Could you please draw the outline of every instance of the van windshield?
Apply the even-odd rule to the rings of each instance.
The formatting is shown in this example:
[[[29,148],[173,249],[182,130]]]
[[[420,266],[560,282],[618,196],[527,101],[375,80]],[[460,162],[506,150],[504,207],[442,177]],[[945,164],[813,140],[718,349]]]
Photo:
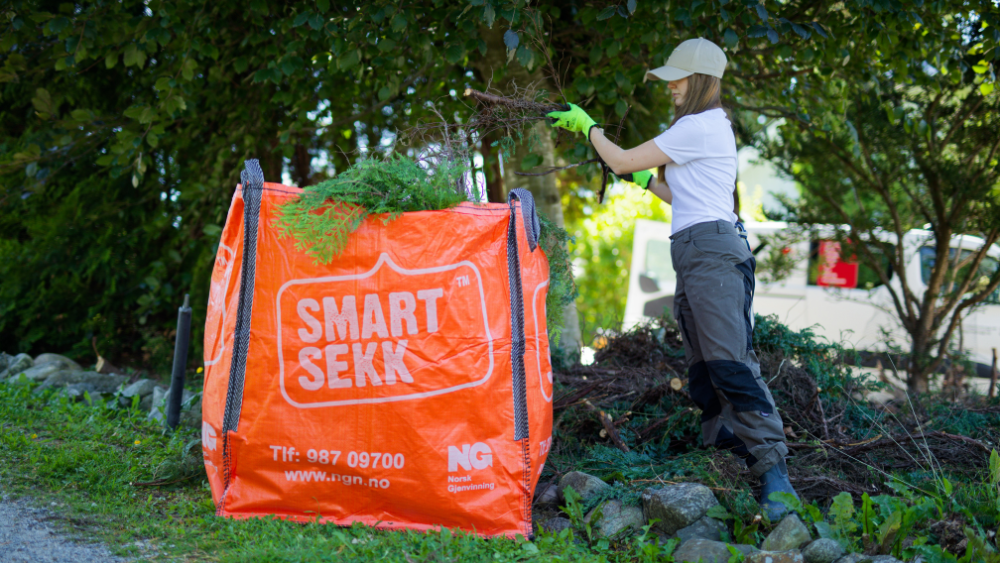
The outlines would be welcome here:
[[[920,249],[921,276],[924,284],[928,284],[936,261],[936,248],[929,246],[925,246]],[[977,284],[981,283],[985,284],[1000,267],[1000,261],[990,256],[985,256],[977,271],[977,278],[973,283],[971,287],[975,288]],[[988,296],[983,302],[990,304],[1000,304],[1000,287]],[[959,269],[957,280],[964,280],[969,270],[968,264]],[[974,253],[970,250],[962,249],[960,260],[964,260]],[[949,255],[949,260],[955,260],[957,249],[951,247]],[[951,285],[957,285],[958,281]]]

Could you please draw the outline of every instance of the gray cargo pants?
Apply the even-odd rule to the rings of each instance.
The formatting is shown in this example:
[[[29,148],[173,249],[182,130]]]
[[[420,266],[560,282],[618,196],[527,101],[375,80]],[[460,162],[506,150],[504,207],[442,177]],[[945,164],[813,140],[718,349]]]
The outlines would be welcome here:
[[[690,395],[700,409],[704,444],[730,450],[745,461],[752,473],[759,477],[784,457],[788,451],[784,438],[783,425],[772,396],[760,374],[759,362],[752,345],[753,316],[752,303],[755,286],[755,260],[734,225],[724,221],[697,223],[672,235],[671,255],[677,278],[674,300],[674,315],[682,331],[688,370]]]

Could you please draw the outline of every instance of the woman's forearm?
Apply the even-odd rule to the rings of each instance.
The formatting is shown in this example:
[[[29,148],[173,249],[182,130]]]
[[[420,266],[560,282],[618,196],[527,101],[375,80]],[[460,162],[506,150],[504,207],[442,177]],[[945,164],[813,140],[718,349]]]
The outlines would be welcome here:
[[[656,177],[652,178],[648,187],[648,190],[668,204],[672,205],[672,193],[665,177],[666,165],[658,167],[657,173]]]
[[[599,156],[611,169],[615,174],[620,175],[649,169],[670,163],[673,161],[657,147],[653,141],[648,141],[637,147],[627,150],[623,150],[605,136],[602,130],[594,126],[590,131],[590,140]]]
[[[668,184],[664,181],[655,178],[650,181],[648,191],[652,193],[668,204],[672,204],[672,193]]]

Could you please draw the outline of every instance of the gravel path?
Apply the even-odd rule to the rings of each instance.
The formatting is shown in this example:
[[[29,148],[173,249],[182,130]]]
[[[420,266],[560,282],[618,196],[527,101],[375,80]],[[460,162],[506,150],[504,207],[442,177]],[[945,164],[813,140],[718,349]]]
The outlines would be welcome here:
[[[113,556],[103,545],[76,543],[53,529],[44,521],[53,519],[51,512],[45,509],[33,508],[26,500],[11,500],[4,497],[0,501],[0,563],[39,563],[43,562],[76,563],[122,563],[126,560]]]

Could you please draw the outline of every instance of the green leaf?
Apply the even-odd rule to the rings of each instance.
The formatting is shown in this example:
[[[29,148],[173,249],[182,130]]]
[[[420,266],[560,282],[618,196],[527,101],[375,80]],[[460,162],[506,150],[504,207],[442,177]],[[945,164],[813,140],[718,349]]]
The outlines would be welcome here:
[[[319,14],[315,14],[309,18],[309,26],[315,30],[319,30],[324,26],[325,20],[323,16]]]
[[[716,504],[710,508],[706,514],[709,517],[724,521],[733,518],[733,517],[727,510],[724,506],[720,504]]]
[[[637,6],[637,0],[628,0],[627,3],[627,7],[629,14],[633,14],[636,10]]]
[[[623,99],[618,99],[615,105],[615,111],[618,116],[623,117],[628,109],[628,105]]]
[[[89,110],[83,109],[76,109],[71,112],[71,116],[74,120],[82,122],[89,122],[91,119],[91,115]]]
[[[993,487],[1000,486],[1000,455],[998,455],[997,450],[993,448],[989,460],[989,471],[988,484]]]
[[[495,20],[496,13],[494,7],[490,4],[486,4],[483,13],[483,18],[489,28],[491,28]]]
[[[338,59],[337,63],[340,70],[345,70],[350,68],[357,64],[360,60],[360,54],[358,50],[352,49]]]
[[[513,31],[512,29],[509,29],[504,33],[503,40],[508,50],[512,50],[517,48],[520,42],[518,33]]]
[[[532,50],[522,45],[522,46],[517,49],[517,58],[520,64],[526,68],[530,68],[533,62],[534,54]]]
[[[769,27],[762,25],[754,25],[747,29],[747,37],[757,38],[764,37],[767,33]]]
[[[777,31],[773,28],[769,26],[767,32],[767,36],[771,43],[774,44],[778,42],[780,37]]]
[[[825,539],[835,539],[835,535],[833,527],[829,523],[821,521],[817,521],[814,525],[815,528],[819,537]]]
[[[727,28],[724,34],[724,40],[726,45],[729,49],[733,49],[738,45],[739,38],[736,32],[732,28]]]
[[[621,44],[616,41],[611,43],[606,50],[606,52],[609,58],[613,58],[618,55],[621,49]]]
[[[762,3],[758,3],[755,7],[757,15],[763,22],[767,22],[769,18],[769,14],[765,8]]]
[[[599,45],[595,45],[590,52],[590,65],[596,65],[601,59],[603,57],[604,51]]]
[[[248,61],[246,57],[237,57],[233,62],[233,67],[236,72],[242,74],[248,67]]]
[[[398,32],[404,30],[407,26],[408,23],[406,18],[401,14],[396,14],[392,19],[392,27],[393,31]]]
[[[828,38],[829,37],[827,33],[822,26],[822,25],[817,22],[812,22],[811,25],[816,31],[818,33],[824,38]]]
[[[804,39],[809,39],[811,36],[811,32],[804,27],[798,24],[792,23],[791,26],[794,32]]]
[[[65,17],[56,17],[49,21],[47,24],[48,29],[50,34],[58,34],[64,29],[70,25],[70,20]]]
[[[195,70],[197,69],[197,64],[193,58],[186,58],[182,64],[181,74],[184,79],[189,81],[193,79]]]
[[[526,171],[540,165],[543,161],[543,157],[535,153],[530,153],[521,161],[520,167],[522,171]]]
[[[113,68],[116,66],[118,59],[118,55],[114,52],[110,52],[106,55],[105,60],[106,68],[109,69]]]
[[[125,48],[124,55],[124,63],[126,67],[133,66],[137,66],[139,69],[143,67],[146,57],[146,53],[138,48],[133,42]]]
[[[465,52],[463,45],[452,45],[445,51],[445,56],[448,61],[453,64],[457,64],[463,59]]]
[[[616,12],[616,7],[614,6],[607,7],[598,14],[597,19],[599,21],[607,20],[614,16]]]
[[[55,113],[50,94],[45,88],[38,88],[36,91],[36,95],[31,101],[36,110],[44,114],[53,114]]]
[[[329,9],[330,4],[329,0],[317,0],[317,8],[320,13],[326,13]]]
[[[991,94],[994,90],[994,82],[985,82],[979,85],[979,90],[983,96],[987,96]]]
[[[309,18],[312,16],[312,12],[307,11],[299,13],[294,19],[293,22],[293,27],[298,27],[308,22]]]
[[[768,496],[768,500],[781,503],[797,513],[801,513],[803,510],[803,506],[800,500],[795,496],[789,493],[777,491],[779,492],[773,492]]]
[[[145,107],[141,106],[134,106],[129,108],[128,108],[123,112],[125,116],[130,118],[137,119],[142,113]]]
[[[383,52],[388,52],[396,48],[396,42],[392,39],[387,37],[380,40],[377,45],[378,49]]]

